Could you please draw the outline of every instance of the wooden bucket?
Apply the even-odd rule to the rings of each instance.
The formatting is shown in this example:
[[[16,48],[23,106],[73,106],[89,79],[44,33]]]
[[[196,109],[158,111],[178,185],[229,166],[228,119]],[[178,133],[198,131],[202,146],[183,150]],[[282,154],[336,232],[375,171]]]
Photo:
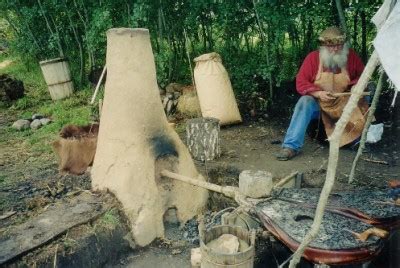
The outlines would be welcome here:
[[[201,268],[219,268],[223,267],[248,268],[252,268],[254,263],[255,247],[254,248],[255,240],[255,231],[249,231],[239,226],[221,225],[212,228],[208,231],[200,231],[200,238],[201,262]],[[219,238],[223,234],[231,234],[236,236],[240,239],[244,240],[249,246],[245,251],[232,254],[223,254],[215,251],[207,246],[207,243],[215,239]]]
[[[69,96],[73,93],[73,86],[72,82],[68,63],[66,59],[62,58],[57,58],[49,60],[39,62],[47,85],[51,96],[52,100],[57,100],[65,98]]]

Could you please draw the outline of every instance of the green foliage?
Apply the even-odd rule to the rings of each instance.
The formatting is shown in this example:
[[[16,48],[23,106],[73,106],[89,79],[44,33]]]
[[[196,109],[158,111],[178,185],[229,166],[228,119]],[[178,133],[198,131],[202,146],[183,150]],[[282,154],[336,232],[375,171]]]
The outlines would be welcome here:
[[[197,1],[181,0],[147,1],[107,0],[103,1],[83,0],[25,1],[9,0],[0,2],[0,13],[4,20],[8,22],[8,28],[1,23],[0,34],[5,32],[13,51],[26,61],[31,62],[64,55],[69,58],[74,79],[78,82],[79,78],[84,82],[88,73],[94,68],[105,65],[106,39],[106,31],[113,27],[141,27],[149,29],[155,57],[159,85],[164,86],[171,82],[180,82],[191,83],[187,54],[188,49],[192,59],[204,53],[215,51],[221,54],[232,80],[236,93],[242,96],[252,96],[254,92],[265,98],[269,98],[267,87],[271,84],[274,89],[283,82],[293,80],[300,64],[305,55],[318,46],[317,37],[320,31],[326,27],[338,23],[338,14],[334,1],[250,1],[246,0],[228,1],[204,0]],[[374,13],[380,5],[381,1],[342,1],[351,40],[355,48],[366,54],[375,33],[374,26],[369,22]],[[26,99],[15,105],[15,109],[25,109],[36,105],[34,101]],[[270,104],[274,103],[274,99],[269,99]],[[185,39],[184,29],[188,35]]]

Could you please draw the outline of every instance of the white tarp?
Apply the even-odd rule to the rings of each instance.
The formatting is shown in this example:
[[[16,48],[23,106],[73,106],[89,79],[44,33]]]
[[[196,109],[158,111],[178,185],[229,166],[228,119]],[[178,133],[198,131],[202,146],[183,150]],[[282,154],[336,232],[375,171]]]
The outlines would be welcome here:
[[[399,47],[400,41],[400,5],[399,1],[391,0],[385,0],[381,7],[372,19],[372,22],[376,25],[378,32],[376,37],[373,42],[375,49],[378,53],[381,64],[389,78],[393,83],[396,89],[400,92],[400,65],[399,61],[400,57],[400,51]],[[390,12],[392,5],[393,7],[392,12]],[[392,2],[396,4],[393,6]]]

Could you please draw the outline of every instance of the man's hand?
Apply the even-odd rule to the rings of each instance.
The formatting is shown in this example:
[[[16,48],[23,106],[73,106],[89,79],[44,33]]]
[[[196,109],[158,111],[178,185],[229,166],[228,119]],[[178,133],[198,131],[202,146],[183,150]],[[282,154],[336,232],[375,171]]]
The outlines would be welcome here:
[[[321,90],[319,91],[312,92],[309,94],[316,98],[321,100],[322,101],[327,101],[336,99],[336,97],[332,96],[331,93],[330,93],[326,91]]]

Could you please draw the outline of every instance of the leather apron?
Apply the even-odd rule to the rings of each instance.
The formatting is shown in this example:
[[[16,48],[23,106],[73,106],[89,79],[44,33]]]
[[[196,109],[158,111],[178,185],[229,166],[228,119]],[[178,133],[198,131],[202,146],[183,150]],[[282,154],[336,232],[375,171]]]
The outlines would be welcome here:
[[[318,86],[323,90],[333,93],[341,93],[347,91],[350,82],[350,78],[346,68],[342,68],[340,73],[326,72],[323,71],[323,64],[320,58],[320,61],[318,71],[314,84]],[[354,110],[345,128],[340,141],[340,147],[341,147],[352,142],[356,139],[361,136],[365,122],[365,117],[368,110],[368,105],[364,98],[361,98],[357,106]],[[330,137],[335,127],[336,123],[342,114],[344,108],[351,96],[342,96],[332,100],[324,101],[318,100],[321,111],[321,116],[327,136]]]

